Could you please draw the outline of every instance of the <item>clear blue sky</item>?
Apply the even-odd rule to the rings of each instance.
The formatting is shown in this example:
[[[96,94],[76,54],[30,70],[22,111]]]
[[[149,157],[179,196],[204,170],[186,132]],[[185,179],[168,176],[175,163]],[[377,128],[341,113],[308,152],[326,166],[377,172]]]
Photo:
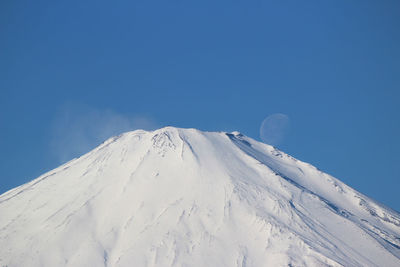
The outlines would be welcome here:
[[[0,193],[28,181],[89,149],[111,134],[139,127],[151,128],[169,125],[210,130],[238,131],[259,140],[259,127],[265,117],[274,113],[285,113],[290,119],[290,131],[279,148],[301,160],[309,162],[367,195],[399,211],[400,169],[400,8],[399,0],[370,1],[113,1],[0,1]]]

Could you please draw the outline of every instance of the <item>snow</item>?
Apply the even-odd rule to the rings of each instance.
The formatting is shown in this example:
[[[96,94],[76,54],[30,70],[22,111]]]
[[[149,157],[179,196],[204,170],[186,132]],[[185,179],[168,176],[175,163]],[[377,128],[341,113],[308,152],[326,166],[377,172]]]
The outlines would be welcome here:
[[[0,196],[0,266],[233,266],[400,266],[400,214],[363,195],[333,177],[270,146],[256,141],[239,133],[203,132],[198,130],[167,127],[151,132],[140,130],[126,133],[109,139],[92,151]]]

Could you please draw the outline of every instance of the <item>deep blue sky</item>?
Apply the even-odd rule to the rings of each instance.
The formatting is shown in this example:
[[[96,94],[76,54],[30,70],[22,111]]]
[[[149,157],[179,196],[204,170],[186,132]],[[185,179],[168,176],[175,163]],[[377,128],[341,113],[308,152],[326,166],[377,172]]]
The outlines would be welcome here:
[[[290,132],[279,148],[301,160],[309,162],[369,196],[399,211],[400,162],[400,4],[398,0],[372,1],[101,1],[0,1],[0,193],[28,181],[89,149],[111,134],[139,127],[151,128],[169,125],[210,130],[238,131],[259,140],[259,127],[265,117],[274,113],[285,113],[290,119]]]

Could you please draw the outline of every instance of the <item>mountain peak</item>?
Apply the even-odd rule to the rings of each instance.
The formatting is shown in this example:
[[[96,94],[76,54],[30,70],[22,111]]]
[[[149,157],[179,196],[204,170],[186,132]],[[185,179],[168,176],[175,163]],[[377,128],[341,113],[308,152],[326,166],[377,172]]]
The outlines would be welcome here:
[[[335,178],[268,145],[256,141],[237,132],[204,132],[194,129],[165,127],[154,131],[135,130],[109,139],[92,151],[0,196],[0,247],[7,248],[0,251],[0,266],[100,266],[178,266],[398,266],[400,262],[400,215],[356,191]]]

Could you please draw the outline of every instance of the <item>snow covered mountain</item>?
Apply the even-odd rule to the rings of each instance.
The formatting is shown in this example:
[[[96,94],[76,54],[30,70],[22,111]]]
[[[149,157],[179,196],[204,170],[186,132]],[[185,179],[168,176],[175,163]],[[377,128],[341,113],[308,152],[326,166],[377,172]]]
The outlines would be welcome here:
[[[237,133],[211,132],[167,127],[151,132],[140,130],[126,133],[108,140],[92,151],[0,196],[0,266],[241,266],[400,266],[400,214],[379,204],[325,173],[306,163],[299,161],[272,147]]]

